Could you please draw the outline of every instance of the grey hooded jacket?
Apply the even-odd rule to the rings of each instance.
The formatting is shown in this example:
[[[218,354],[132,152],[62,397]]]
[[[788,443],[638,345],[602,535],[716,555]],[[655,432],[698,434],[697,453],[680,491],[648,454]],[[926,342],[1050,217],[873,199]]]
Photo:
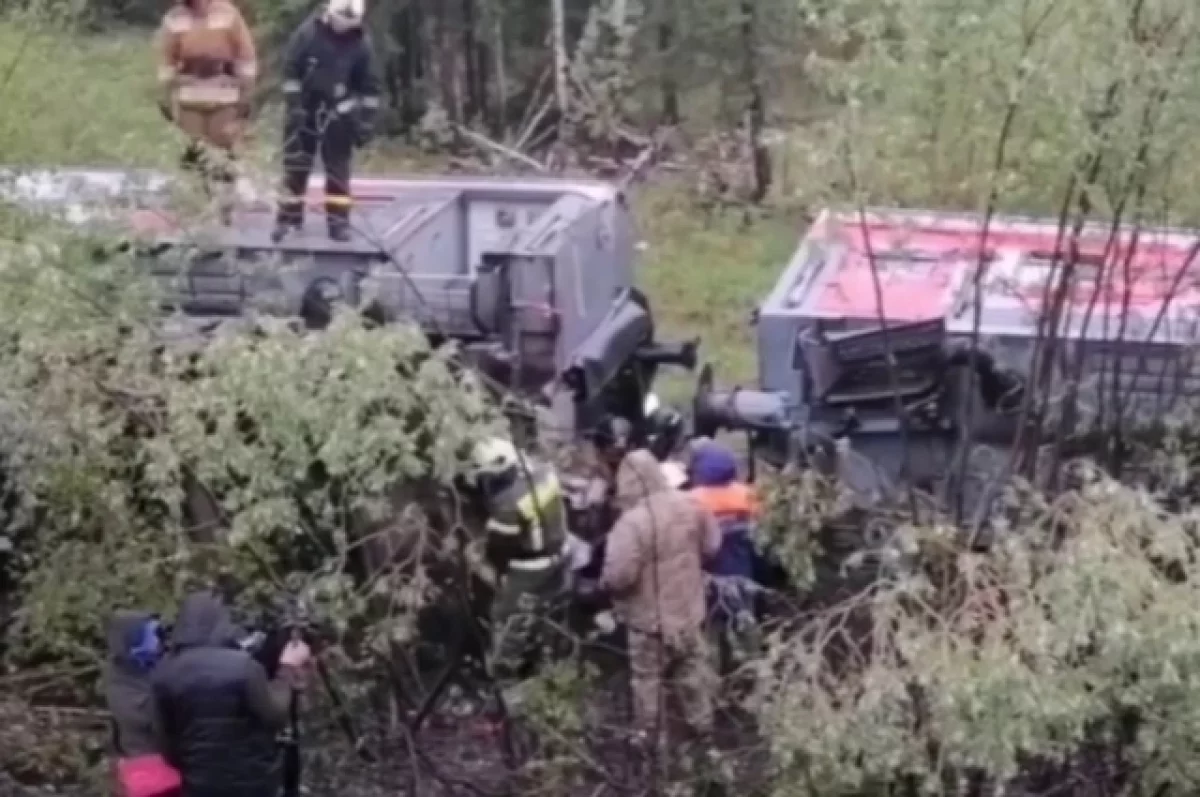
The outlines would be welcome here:
[[[120,611],[109,620],[107,631],[108,658],[104,675],[104,689],[106,701],[113,720],[113,752],[119,757],[133,757],[162,752],[155,724],[155,715],[152,697],[151,672],[141,668],[131,659],[130,652],[139,640],[143,626],[154,617],[149,612]]]

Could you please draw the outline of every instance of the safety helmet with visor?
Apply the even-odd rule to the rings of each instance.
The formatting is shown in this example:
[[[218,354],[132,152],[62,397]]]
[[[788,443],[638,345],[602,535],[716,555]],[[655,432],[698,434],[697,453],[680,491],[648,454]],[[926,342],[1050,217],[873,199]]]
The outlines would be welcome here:
[[[503,438],[495,437],[481,441],[475,445],[472,454],[472,475],[476,481],[493,480],[510,476],[517,471],[521,463],[521,457],[513,442]]]
[[[325,17],[326,21],[335,31],[344,32],[356,29],[362,26],[365,14],[365,0],[329,0],[326,8]]]
[[[663,404],[656,394],[648,393],[645,398],[643,408],[647,448],[661,461],[671,456],[679,446],[684,434],[684,420],[681,414],[673,407]]]

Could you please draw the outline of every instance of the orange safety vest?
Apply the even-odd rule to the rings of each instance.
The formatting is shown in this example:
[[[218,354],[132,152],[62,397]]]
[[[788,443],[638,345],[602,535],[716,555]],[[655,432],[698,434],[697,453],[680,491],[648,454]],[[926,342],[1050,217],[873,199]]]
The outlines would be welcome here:
[[[698,501],[715,516],[721,529],[723,537],[719,551],[707,568],[712,575],[754,578],[755,556],[752,532],[759,515],[759,504],[754,490],[748,485],[736,482],[725,486],[699,487],[691,491]]]
[[[731,520],[740,519],[749,521],[757,518],[760,510],[758,500],[754,490],[748,485],[736,482],[728,485],[716,487],[710,486],[692,488],[691,492],[702,504],[720,520],[727,519]]]

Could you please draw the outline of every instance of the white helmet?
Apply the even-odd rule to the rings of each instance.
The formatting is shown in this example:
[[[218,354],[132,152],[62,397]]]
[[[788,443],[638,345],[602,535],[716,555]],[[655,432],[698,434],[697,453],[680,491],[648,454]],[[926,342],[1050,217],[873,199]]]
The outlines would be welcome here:
[[[337,31],[344,32],[361,26],[365,15],[365,0],[329,0],[325,15],[327,21]]]
[[[656,394],[651,392],[646,394],[643,406],[643,416],[649,418],[662,407],[660,399]]]
[[[487,476],[503,474],[520,465],[520,456],[514,444],[509,440],[501,438],[491,438],[476,445],[473,452],[474,471],[476,476]]]
[[[686,470],[679,462],[668,460],[660,463],[661,470],[669,486],[673,489],[678,489],[688,482],[688,476]]]

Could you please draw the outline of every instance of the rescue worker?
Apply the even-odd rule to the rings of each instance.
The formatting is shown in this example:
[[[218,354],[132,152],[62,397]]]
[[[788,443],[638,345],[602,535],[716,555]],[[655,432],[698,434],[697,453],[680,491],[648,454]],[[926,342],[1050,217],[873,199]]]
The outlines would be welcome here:
[[[752,487],[738,480],[738,465],[736,456],[728,447],[708,439],[694,446],[688,466],[688,478],[693,496],[714,515],[723,534],[720,549],[707,568],[712,577],[708,589],[708,602],[717,638],[722,672],[727,672],[739,660],[745,659],[757,643],[754,610],[754,597],[757,554],[754,541],[754,531],[760,511],[756,493]]]
[[[330,0],[324,11],[308,19],[293,35],[286,52],[282,90],[286,104],[283,150],[284,185],[273,238],[279,242],[290,230],[303,228],[306,193],[315,155],[319,150],[325,174],[325,203],[329,237],[342,242],[350,238],[351,164],[354,148],[366,145],[372,137],[380,103],[380,86],[369,41],[363,30],[364,0]]]
[[[553,600],[564,591],[567,539],[565,498],[555,470],[547,464],[531,462],[521,455],[511,441],[495,438],[479,443],[474,452],[475,484],[487,515],[486,524],[488,559],[496,569],[499,582],[491,613],[492,651],[492,671],[508,704],[520,704],[517,684],[541,641],[538,626]]]
[[[670,488],[656,458],[646,449],[629,452],[617,471],[616,499],[622,513],[608,537],[600,585],[610,594],[629,631],[631,679],[636,726],[645,737],[661,743],[663,736],[663,708],[668,690],[676,692],[692,731],[703,738],[710,732],[712,720],[712,675],[704,633],[705,607],[703,564],[718,553],[722,537],[715,519],[688,494]]]
[[[303,669],[310,655],[302,642],[290,642],[281,654],[278,679],[270,681],[263,666],[238,645],[238,633],[222,600],[210,593],[197,591],[183,601],[171,638],[171,651],[154,672],[152,679],[156,721],[162,730],[167,759],[182,773],[183,797],[259,797],[278,793],[281,785],[281,764],[275,736],[286,725],[295,691],[303,686]]]
[[[250,110],[250,99],[258,73],[257,53],[252,35],[240,11],[230,0],[181,0],[164,14],[157,36],[158,80],[161,92],[160,108],[191,140],[182,160],[184,168],[199,172],[210,195],[217,184],[230,188],[235,180],[234,166]]]
[[[109,621],[106,633],[108,656],[104,678],[105,697],[112,720],[112,742],[115,755],[124,760],[161,753],[160,744],[155,726],[155,714],[152,700],[151,675],[163,652],[159,634],[160,624],[151,612],[119,611]]]

